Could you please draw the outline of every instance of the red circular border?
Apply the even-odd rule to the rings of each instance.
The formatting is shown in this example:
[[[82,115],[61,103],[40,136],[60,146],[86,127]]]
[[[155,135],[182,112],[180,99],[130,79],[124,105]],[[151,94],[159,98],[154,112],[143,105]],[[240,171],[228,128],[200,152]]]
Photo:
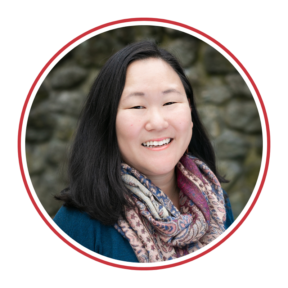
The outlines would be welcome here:
[[[80,253],[92,259],[104,264],[123,269],[138,270],[156,270],[173,267],[187,263],[205,255],[216,248],[228,239],[242,224],[250,213],[259,198],[261,192],[267,175],[270,157],[270,132],[267,114],[264,104],[259,91],[251,76],[245,68],[235,56],[225,47],[220,43],[208,35],[192,27],[178,22],[156,18],[130,18],[115,21],[104,24],[87,31],[72,40],[59,50],[47,63],[40,72],[33,83],[26,98],[22,111],[19,124],[18,135],[18,155],[20,168],[23,181],[31,201],[38,213],[51,230],[68,245]],[[185,28],[197,33],[205,37],[216,44],[222,49],[239,65],[246,75],[251,83],[258,97],[263,113],[266,125],[267,141],[267,156],[263,177],[259,188],[253,202],[246,213],[240,221],[228,235],[227,235],[220,241],[212,247],[205,251],[195,256],[177,263],[154,267],[137,267],[115,264],[95,257],[83,251],[72,244],[59,233],[57,231],[49,222],[42,213],[36,203],[28,186],[23,167],[21,149],[21,140],[23,121],[28,102],[35,87],[40,78],[52,62],[68,47],[83,37],[93,32],[103,28],[122,23],[134,22],[136,21],[151,21],[171,24]]]

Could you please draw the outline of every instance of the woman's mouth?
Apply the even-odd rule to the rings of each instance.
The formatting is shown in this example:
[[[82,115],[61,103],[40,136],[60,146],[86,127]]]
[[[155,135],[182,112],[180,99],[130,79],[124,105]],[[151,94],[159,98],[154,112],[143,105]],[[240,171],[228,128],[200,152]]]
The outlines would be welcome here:
[[[149,148],[154,148],[167,146],[168,144],[172,142],[173,138],[168,138],[164,139],[160,141],[148,141],[141,144],[143,146]]]

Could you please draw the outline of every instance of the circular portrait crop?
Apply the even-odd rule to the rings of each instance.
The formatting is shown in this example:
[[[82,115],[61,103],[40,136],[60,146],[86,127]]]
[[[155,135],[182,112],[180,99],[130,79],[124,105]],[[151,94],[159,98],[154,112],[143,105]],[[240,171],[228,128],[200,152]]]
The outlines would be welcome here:
[[[107,264],[128,265],[132,267],[158,267],[182,262],[206,251],[224,239],[243,219],[259,194],[265,164],[262,160],[265,134],[265,126],[259,102],[251,84],[240,67],[217,50],[210,39],[189,29],[166,23],[140,23],[135,22],[124,27],[109,25],[103,29],[96,29],[63,48],[48,64],[45,71],[37,79],[24,109],[22,145],[23,170],[26,174],[27,190],[40,215],[52,230],[70,246],[89,257]]]

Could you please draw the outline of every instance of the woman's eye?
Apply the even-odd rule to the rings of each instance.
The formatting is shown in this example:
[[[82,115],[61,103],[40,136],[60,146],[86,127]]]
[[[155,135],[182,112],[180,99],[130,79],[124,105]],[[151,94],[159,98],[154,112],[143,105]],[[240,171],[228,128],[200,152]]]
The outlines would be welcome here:
[[[145,107],[143,106],[135,106],[133,107],[129,108],[131,109],[145,109]],[[168,102],[164,104],[164,106],[169,105],[171,105],[177,102]]]
[[[129,108],[131,109],[142,109],[146,107],[143,106],[135,106],[133,107]]]

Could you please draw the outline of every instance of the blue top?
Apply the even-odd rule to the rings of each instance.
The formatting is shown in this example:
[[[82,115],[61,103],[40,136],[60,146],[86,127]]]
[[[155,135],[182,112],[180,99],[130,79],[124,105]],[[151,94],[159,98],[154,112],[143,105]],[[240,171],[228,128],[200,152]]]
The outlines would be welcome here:
[[[64,232],[81,245],[101,255],[118,260],[132,262],[139,262],[132,248],[127,240],[112,226],[108,226],[104,225],[97,220],[91,218],[87,213],[74,209],[62,206],[56,215],[54,221]],[[226,221],[224,224],[226,230],[234,221],[230,202],[227,196],[226,201]]]

